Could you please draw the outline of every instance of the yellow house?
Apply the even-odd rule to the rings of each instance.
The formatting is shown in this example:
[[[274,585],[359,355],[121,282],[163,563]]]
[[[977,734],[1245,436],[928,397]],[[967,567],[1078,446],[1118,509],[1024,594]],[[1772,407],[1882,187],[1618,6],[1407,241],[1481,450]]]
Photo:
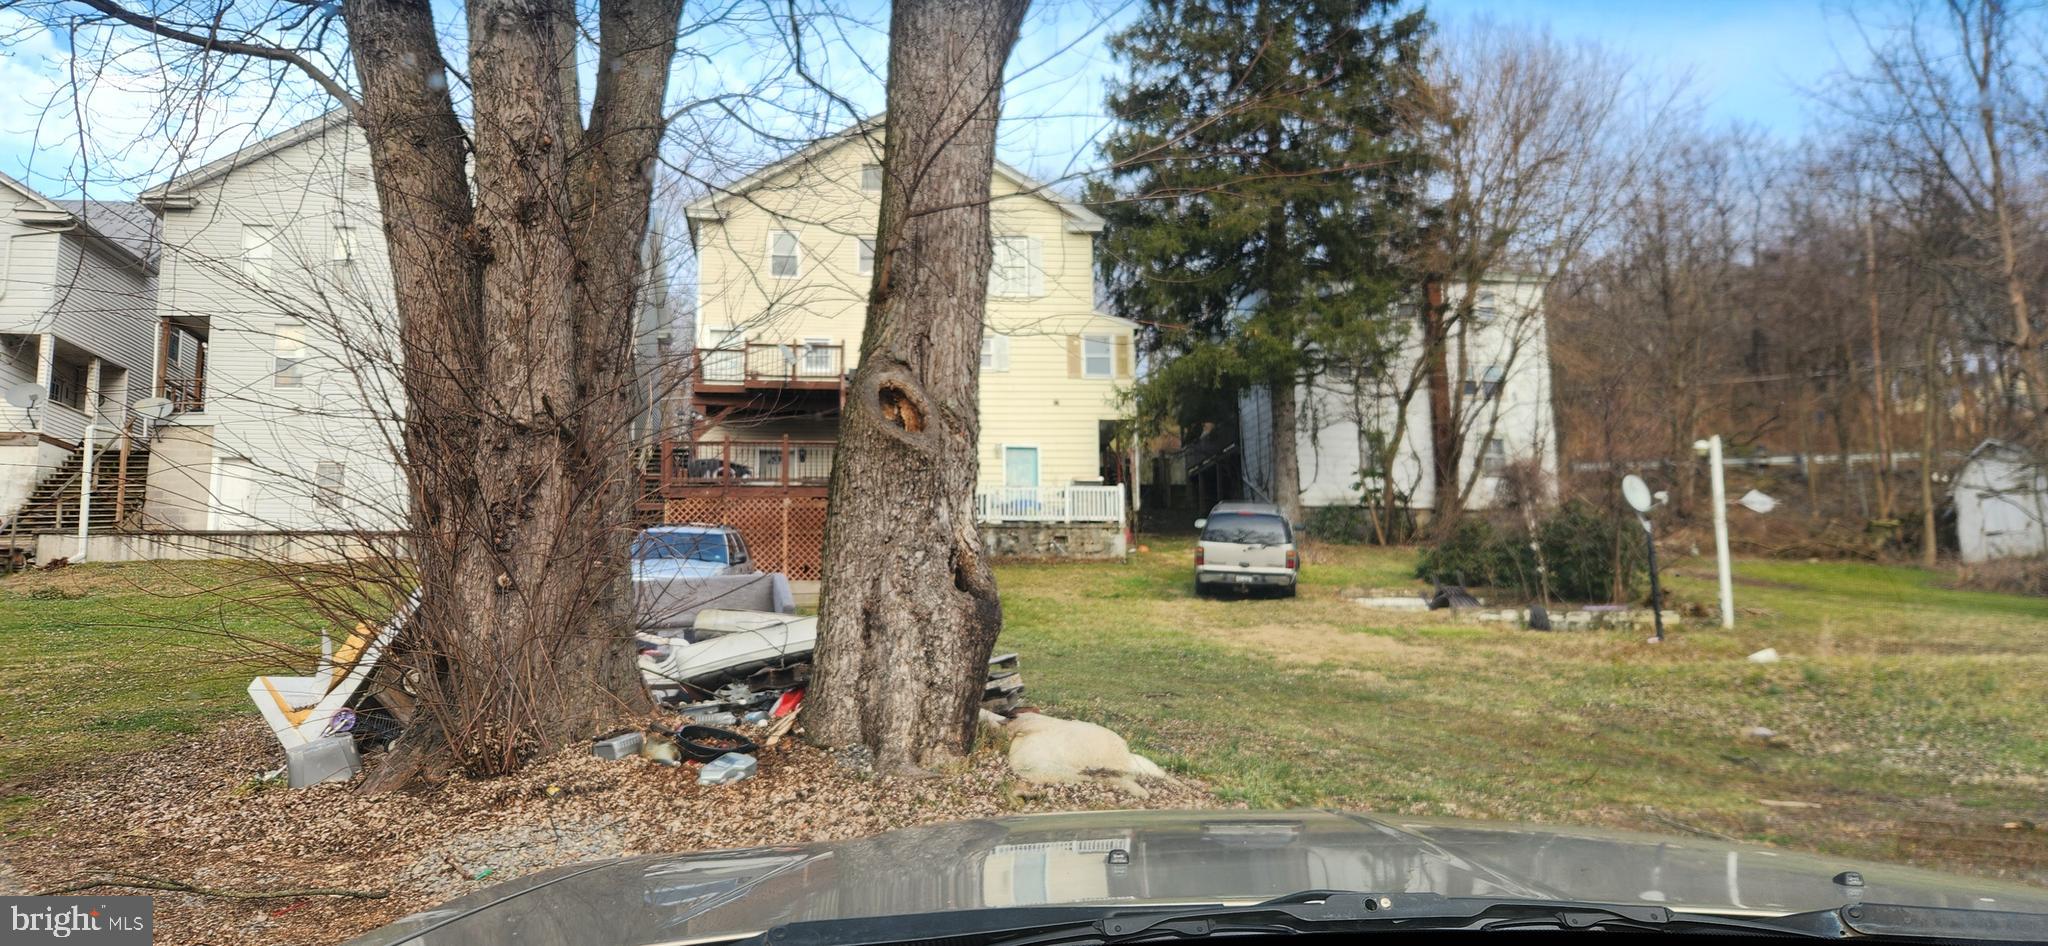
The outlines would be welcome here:
[[[857,363],[872,272],[881,183],[881,128],[873,121],[816,143],[689,206],[685,212],[698,261],[693,406],[702,416],[687,475],[692,481],[821,487],[828,476],[844,378]],[[1119,414],[1116,392],[1134,377],[1133,323],[1094,310],[1093,246],[1102,218],[999,162],[990,193],[994,254],[980,376],[981,433],[977,505],[985,519],[1098,520],[1108,516],[1109,491],[1067,488],[1117,482],[1119,470],[1108,437]],[[1120,521],[1123,506],[1118,489],[1114,512]]]

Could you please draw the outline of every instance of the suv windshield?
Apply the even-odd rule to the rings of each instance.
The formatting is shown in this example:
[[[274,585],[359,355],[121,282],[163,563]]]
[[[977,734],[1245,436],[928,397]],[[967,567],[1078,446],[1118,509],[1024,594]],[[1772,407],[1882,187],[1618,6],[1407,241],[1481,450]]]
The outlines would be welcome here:
[[[634,560],[686,560],[724,564],[729,561],[726,544],[721,534],[708,532],[670,533],[646,533],[636,539],[633,550]]]
[[[1211,518],[1201,537],[1202,541],[1233,543],[1251,545],[1277,545],[1291,542],[1291,532],[1284,520],[1276,516],[1251,514],[1230,514]]]

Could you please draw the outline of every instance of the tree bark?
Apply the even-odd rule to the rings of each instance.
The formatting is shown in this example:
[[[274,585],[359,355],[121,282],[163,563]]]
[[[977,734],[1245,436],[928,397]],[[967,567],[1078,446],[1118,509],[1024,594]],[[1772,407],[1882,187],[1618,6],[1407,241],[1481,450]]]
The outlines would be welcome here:
[[[858,366],[849,383],[827,520],[818,647],[806,727],[809,739],[826,747],[867,746],[884,772],[912,772],[962,757],[970,749],[987,660],[1002,623],[995,582],[980,543],[971,503],[978,472],[978,369],[991,251],[988,203],[1003,70],[1029,0],[899,0],[892,9],[884,175],[875,272]]]
[[[1421,307],[1422,353],[1426,366],[1431,430],[1433,507],[1436,519],[1432,530],[1440,530],[1456,519],[1458,511],[1456,503],[1460,446],[1452,396],[1452,384],[1448,362],[1448,336],[1442,277],[1428,276],[1423,283],[1423,303]]]
[[[406,739],[448,751],[464,768],[484,775],[511,771],[528,757],[583,737],[647,703],[633,660],[626,559],[634,490],[629,471],[634,301],[663,104],[681,0],[608,0],[600,6],[599,78],[587,130],[582,121],[574,62],[575,7],[564,0],[474,0],[467,6],[473,137],[466,138],[454,109],[429,4],[404,0],[346,0],[344,11],[363,94],[357,114],[369,140],[398,301],[411,529],[423,605],[393,653],[418,688],[423,721]]]
[[[1922,548],[1924,565],[1933,569],[1938,563],[1936,501],[1933,481],[1938,452],[1938,412],[1941,408],[1940,373],[1936,363],[1937,343],[1935,320],[1931,319],[1922,341],[1922,358],[1924,375],[1919,480],[1922,509]]]
[[[1892,465],[1888,424],[1888,395],[1883,362],[1877,258],[1874,216],[1867,215],[1864,220],[1865,272],[1870,344],[1872,356],[1872,407],[1877,456],[1875,464],[1879,520],[1890,520],[1894,514],[1890,480]]]
[[[1299,412],[1298,393],[1295,381],[1290,378],[1272,386],[1271,429],[1273,465],[1272,485],[1274,502],[1288,521],[1299,522],[1302,516],[1299,455]]]

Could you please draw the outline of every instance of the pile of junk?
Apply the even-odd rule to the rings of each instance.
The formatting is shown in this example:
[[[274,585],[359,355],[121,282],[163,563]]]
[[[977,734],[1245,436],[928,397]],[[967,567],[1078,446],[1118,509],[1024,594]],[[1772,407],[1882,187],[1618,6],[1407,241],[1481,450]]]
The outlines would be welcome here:
[[[657,703],[688,721],[672,733],[626,731],[599,740],[594,752],[609,759],[637,755],[662,764],[705,763],[697,779],[702,785],[738,781],[754,774],[754,752],[777,744],[794,725],[810,676],[818,626],[817,616],[799,616],[782,574],[766,574],[731,583],[702,579],[636,582],[638,664],[644,681]],[[1005,715],[1019,706],[1024,688],[1017,654],[1000,652],[989,661],[982,708]]]

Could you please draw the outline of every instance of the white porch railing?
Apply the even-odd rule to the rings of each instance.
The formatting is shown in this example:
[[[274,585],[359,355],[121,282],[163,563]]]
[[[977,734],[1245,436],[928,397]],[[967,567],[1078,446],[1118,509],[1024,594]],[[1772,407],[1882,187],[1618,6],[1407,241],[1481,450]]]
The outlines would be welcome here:
[[[1003,487],[976,491],[975,512],[978,522],[1123,522],[1125,513],[1124,492],[1121,486]]]

